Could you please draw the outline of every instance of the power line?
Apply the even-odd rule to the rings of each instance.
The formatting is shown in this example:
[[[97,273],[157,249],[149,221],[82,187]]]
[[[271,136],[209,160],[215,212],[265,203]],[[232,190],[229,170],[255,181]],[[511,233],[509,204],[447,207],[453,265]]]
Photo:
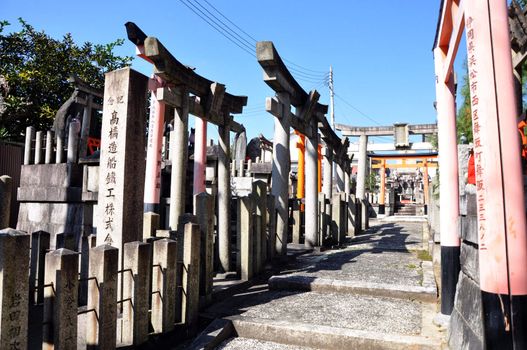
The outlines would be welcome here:
[[[190,1],[180,0],[180,2],[208,24],[214,29],[245,52],[256,58],[256,56],[254,52],[250,50],[245,46],[237,40],[229,35],[228,32],[226,33],[221,29],[221,25],[218,29],[218,25],[213,21],[212,22],[208,20],[197,12],[196,10],[202,13],[207,17],[203,12],[193,5],[192,5]]]
[[[353,105],[344,99],[339,95],[335,93],[334,92],[335,97],[336,97],[344,103],[359,113],[366,118],[378,125],[380,126],[383,124],[381,124],[377,121],[374,119],[370,117]]]
[[[234,30],[210,11],[198,0],[193,1],[189,0],[181,0],[179,1],[210,26],[234,44],[255,58],[254,48],[251,44],[255,45],[257,41],[254,37],[237,25],[207,0],[203,0],[206,4],[218,14],[230,23],[240,31],[247,37],[245,38],[238,32]],[[305,81],[309,79],[317,81],[308,81],[311,82],[318,82],[317,78],[318,80],[325,79],[328,73],[324,71],[320,71],[307,68],[284,58],[282,59],[297,68],[289,66],[289,68],[299,80],[303,80]],[[251,38],[252,42],[248,40],[247,38]],[[196,3],[200,8],[193,4]]]

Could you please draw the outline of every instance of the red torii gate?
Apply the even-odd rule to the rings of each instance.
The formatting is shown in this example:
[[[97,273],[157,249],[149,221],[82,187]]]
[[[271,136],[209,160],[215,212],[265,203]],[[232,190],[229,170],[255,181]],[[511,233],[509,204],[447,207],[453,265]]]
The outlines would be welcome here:
[[[527,322],[527,254],[526,223],[520,155],[520,148],[516,123],[516,108],[507,5],[507,0],[443,0],[434,49],[439,140],[441,211],[442,299],[441,311],[445,314],[451,314],[459,266],[459,241],[457,219],[459,214],[458,193],[458,175],[455,119],[456,115],[453,64],[464,28],[466,33],[474,141],[476,175],[480,275],[484,321],[485,341],[488,348],[525,348],[527,344],[527,334],[524,329]]]

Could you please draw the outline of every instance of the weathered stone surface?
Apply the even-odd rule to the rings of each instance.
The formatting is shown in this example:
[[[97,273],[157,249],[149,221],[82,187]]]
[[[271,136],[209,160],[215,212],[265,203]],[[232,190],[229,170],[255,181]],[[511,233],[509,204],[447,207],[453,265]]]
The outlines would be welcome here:
[[[122,336],[121,343],[128,345],[139,345],[148,340],[149,326],[149,298],[151,275],[151,267],[150,263],[152,248],[150,244],[139,242],[129,242],[124,245],[123,282],[123,300],[128,300],[123,303],[123,327],[121,332]]]
[[[45,285],[53,285],[45,289],[44,301],[43,332],[43,340],[42,349],[46,350],[57,349],[76,349],[77,343],[77,325],[78,291],[78,256],[75,252],[65,249],[59,249],[51,252],[46,255]]]
[[[192,223],[185,224],[184,237],[183,260],[182,289],[183,289],[182,298],[182,322],[186,324],[187,328],[188,334],[193,335],[197,332],[199,307],[199,283],[200,261],[200,234],[199,225]]]
[[[119,248],[119,266],[122,266],[122,253],[125,242],[142,241],[143,219],[143,204],[145,165],[145,135],[146,105],[147,77],[129,68],[123,68],[106,74],[105,83],[100,162],[98,212],[95,225],[97,229],[97,245],[108,244]]]
[[[454,309],[451,316],[450,321],[450,328],[448,334],[448,342],[450,349],[462,350],[483,349],[485,348],[483,339],[477,336],[464,320],[458,311]]]
[[[148,212],[143,214],[143,239],[147,239],[151,237],[155,237],[156,236],[156,232],[160,227],[160,215],[156,213],[152,212]]]
[[[453,349],[472,349],[472,344],[467,342],[474,342],[474,338],[480,341],[473,344],[481,343],[484,334],[481,295],[481,290],[477,284],[462,272],[458,281],[456,292],[454,308],[455,313],[458,313],[460,317],[452,317],[449,329],[449,343]]]
[[[459,219],[459,223],[460,227],[459,230],[462,240],[467,241],[475,245],[479,245],[478,230],[477,217],[473,215],[468,216],[461,216]]]
[[[70,187],[75,187],[82,188],[83,170],[83,166],[78,164],[71,164],[63,163],[61,164],[50,164],[28,165],[22,165],[21,170],[20,187],[59,187],[63,188]],[[40,201],[41,199],[35,197],[35,201]]]
[[[476,283],[479,284],[479,252],[477,246],[476,246],[462,242],[461,246],[460,255],[460,262],[462,271]]]
[[[269,260],[272,260],[274,258],[276,251],[275,247],[276,245],[276,216],[275,203],[276,201],[274,195],[268,193],[267,200],[267,240],[268,244],[267,249],[267,255]]]
[[[254,203],[253,195],[242,197],[238,198],[238,210],[237,233],[239,241],[239,251],[237,265],[240,272],[240,276],[242,280],[249,280],[253,274],[253,261],[254,257],[253,242],[254,238],[253,219],[253,207]]]
[[[196,215],[198,223],[200,227],[201,242],[200,247],[200,295],[205,296],[206,303],[209,303],[212,299],[213,270],[214,250],[214,203],[214,197],[204,192],[203,192],[195,196],[196,210]]]
[[[95,311],[87,314],[86,343],[88,348],[114,349],[116,347],[117,317],[118,278],[119,252],[117,248],[106,245],[100,245],[90,250],[89,277],[87,309]]]
[[[176,299],[177,243],[173,240],[165,238],[154,242],[153,253],[152,290],[152,297],[151,320],[152,326],[155,333],[163,333],[168,332],[174,329],[175,315],[176,306],[175,303]]]
[[[29,240],[30,236],[22,232],[11,229],[4,229],[0,231],[0,349],[26,349],[28,342],[27,336],[28,318],[27,272],[29,268],[29,259],[27,254],[29,250]]]

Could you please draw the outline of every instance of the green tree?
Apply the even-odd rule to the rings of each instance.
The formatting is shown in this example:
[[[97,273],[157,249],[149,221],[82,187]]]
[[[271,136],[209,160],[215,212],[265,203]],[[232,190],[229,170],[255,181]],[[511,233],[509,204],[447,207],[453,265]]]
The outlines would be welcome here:
[[[73,87],[66,81],[70,75],[74,74],[95,88],[102,88],[104,84],[104,73],[113,70],[129,65],[133,57],[127,56],[118,56],[113,53],[115,48],[122,45],[124,40],[120,39],[105,45],[86,42],[82,45],[75,44],[70,33],[66,34],[61,40],[53,39],[43,31],[37,31],[30,25],[20,18],[21,29],[16,32],[4,33],[4,29],[11,24],[6,21],[0,21],[0,138],[21,141],[25,128],[31,125],[41,130],[48,130],[52,124],[55,114],[61,105],[73,93]]]
[[[465,73],[463,77],[463,82],[460,91],[461,96],[463,99],[463,101],[457,112],[457,132],[458,144],[462,135],[466,137],[467,142],[472,142],[473,140],[472,122],[470,98],[470,84],[468,74],[468,68],[466,60],[464,66]]]

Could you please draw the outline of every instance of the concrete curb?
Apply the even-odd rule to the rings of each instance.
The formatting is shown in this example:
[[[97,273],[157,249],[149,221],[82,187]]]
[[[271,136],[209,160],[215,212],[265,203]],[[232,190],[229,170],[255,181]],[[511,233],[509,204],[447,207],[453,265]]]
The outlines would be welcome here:
[[[437,294],[435,283],[431,286],[427,278],[427,285],[419,286],[408,286],[367,282],[354,281],[336,280],[300,275],[293,276],[273,276],[268,280],[270,290],[285,290],[304,291],[327,292],[345,293],[404,299],[415,300],[426,302],[436,302]]]
[[[396,334],[391,334],[334,327],[276,320],[252,318],[240,316],[229,317],[239,337],[249,338],[275,342],[284,344],[332,350],[351,349],[366,349],[370,350],[385,349],[439,349],[441,345],[440,341],[428,337]]]

